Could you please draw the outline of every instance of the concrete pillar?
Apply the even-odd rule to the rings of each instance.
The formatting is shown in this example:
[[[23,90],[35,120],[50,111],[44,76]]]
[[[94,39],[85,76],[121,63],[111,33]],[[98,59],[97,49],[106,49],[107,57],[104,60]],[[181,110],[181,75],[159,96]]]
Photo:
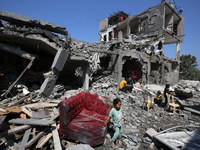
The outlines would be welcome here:
[[[124,32],[120,31],[118,33],[118,40],[119,42],[123,42],[123,33]]]
[[[41,86],[40,89],[39,93],[43,95],[49,97],[55,85],[57,79],[59,75],[60,71],[62,71],[63,68],[67,59],[68,59],[69,53],[69,49],[66,50],[61,48],[56,54],[56,56],[54,58],[53,65],[52,63],[51,69],[52,73],[47,77]]]
[[[181,42],[178,42],[176,46],[176,60],[179,61],[180,61],[180,54]]]
[[[86,61],[82,67],[83,67],[83,87],[85,90],[89,90],[89,65]]]
[[[165,81],[165,77],[164,79],[165,75],[164,66],[164,62],[162,62],[162,71],[161,69],[162,75],[161,84],[166,84]],[[160,56],[162,57],[164,56]],[[163,59],[164,58],[162,58],[162,59]]]
[[[117,67],[118,65],[118,82],[120,83],[122,79],[122,71],[123,67],[122,60],[122,54],[118,59],[117,63],[118,63]]]
[[[127,35],[130,35],[131,33],[129,22],[125,24],[127,24]]]
[[[109,32],[107,30],[106,37],[106,42],[110,41],[109,40]]]
[[[147,82],[149,85],[150,81],[150,77],[151,67],[151,55],[150,58],[148,61],[147,67],[148,65],[147,74]]]

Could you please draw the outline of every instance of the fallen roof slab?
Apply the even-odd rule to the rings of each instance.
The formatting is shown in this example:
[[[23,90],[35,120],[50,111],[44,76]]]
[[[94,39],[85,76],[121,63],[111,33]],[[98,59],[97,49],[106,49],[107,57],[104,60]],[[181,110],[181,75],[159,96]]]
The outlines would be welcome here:
[[[192,132],[187,131],[179,132],[174,132],[158,134],[153,137],[156,139],[167,146],[173,150],[183,150],[181,149],[187,150],[196,149],[200,149],[200,128],[198,128],[198,129]]]
[[[45,21],[41,20],[37,20],[21,15],[10,12],[5,11],[1,10],[0,11],[0,19],[11,22],[11,23],[18,24],[22,24],[30,26],[34,27],[33,26],[37,27],[44,28],[53,32],[59,33],[65,35],[69,34],[68,33],[68,32],[65,27],[61,26]]]

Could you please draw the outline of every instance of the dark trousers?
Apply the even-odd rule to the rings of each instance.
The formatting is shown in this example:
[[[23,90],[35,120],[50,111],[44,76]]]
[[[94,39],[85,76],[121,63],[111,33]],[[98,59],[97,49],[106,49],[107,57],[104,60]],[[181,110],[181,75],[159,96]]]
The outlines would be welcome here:
[[[132,92],[132,88],[134,87],[130,86],[124,86],[121,90],[126,93],[127,91]]]
[[[166,106],[168,102],[167,96],[164,96],[165,100],[164,106]]]
[[[161,104],[161,100],[159,100],[155,98],[154,101],[157,105],[158,104],[159,107]]]

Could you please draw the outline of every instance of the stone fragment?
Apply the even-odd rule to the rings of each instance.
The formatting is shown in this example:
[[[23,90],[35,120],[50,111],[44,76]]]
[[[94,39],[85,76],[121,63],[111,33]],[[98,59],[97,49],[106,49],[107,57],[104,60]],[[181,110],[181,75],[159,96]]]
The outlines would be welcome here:
[[[151,137],[152,137],[158,133],[152,128],[150,128],[146,131],[146,135],[147,134]]]

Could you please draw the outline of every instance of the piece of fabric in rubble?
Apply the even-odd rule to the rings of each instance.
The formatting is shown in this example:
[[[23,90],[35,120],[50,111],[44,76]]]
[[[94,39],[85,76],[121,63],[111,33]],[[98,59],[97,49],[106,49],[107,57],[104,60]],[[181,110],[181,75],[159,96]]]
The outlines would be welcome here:
[[[59,104],[60,112],[60,128],[59,133],[67,138],[75,140],[86,144],[90,144],[92,146],[96,145],[103,144],[105,137],[106,131],[106,127],[104,126],[104,122],[105,122],[108,116],[108,114],[110,110],[109,106],[106,104],[101,100],[100,100],[98,95],[96,95],[84,92],[80,93],[63,101]]]

